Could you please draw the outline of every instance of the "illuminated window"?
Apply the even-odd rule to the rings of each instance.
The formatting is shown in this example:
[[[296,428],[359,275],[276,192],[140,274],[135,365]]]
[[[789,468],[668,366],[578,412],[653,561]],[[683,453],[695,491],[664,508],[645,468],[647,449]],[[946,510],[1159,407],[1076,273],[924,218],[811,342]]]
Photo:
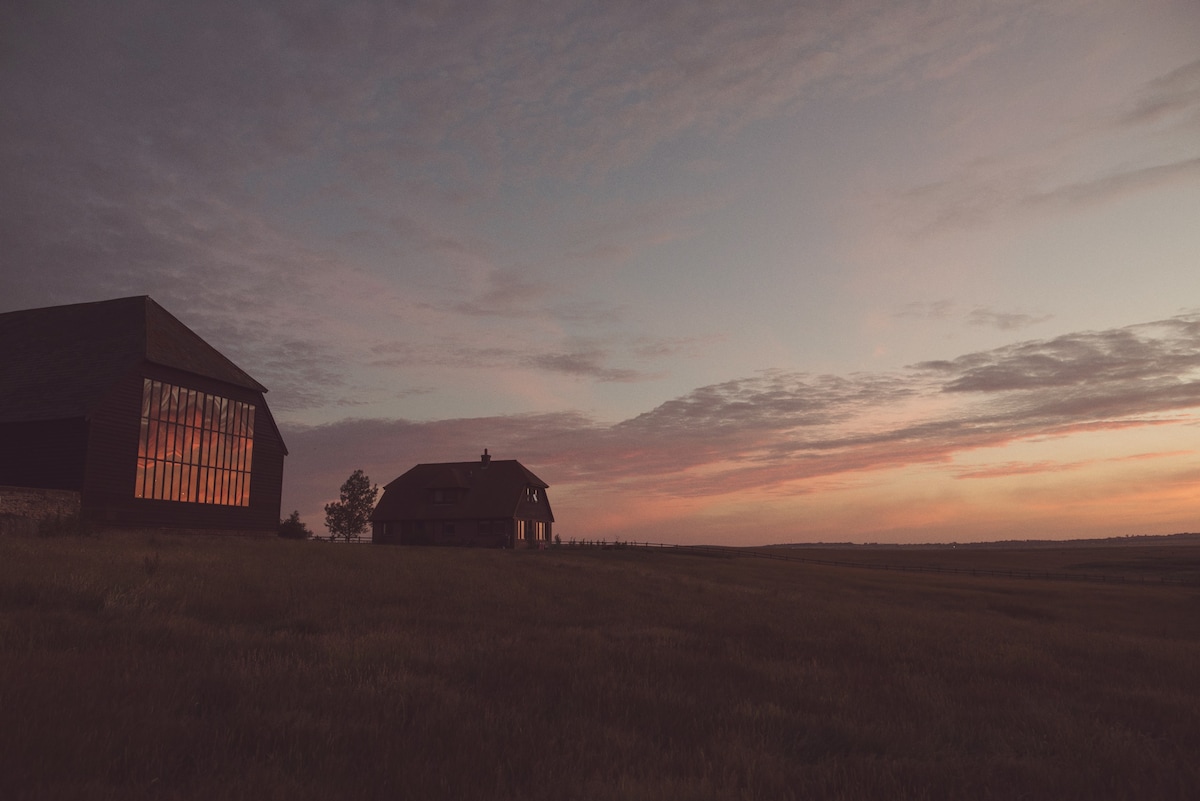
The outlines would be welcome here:
[[[138,498],[239,506],[249,505],[255,407],[250,404],[149,379],[144,379],[140,442],[135,491]]]

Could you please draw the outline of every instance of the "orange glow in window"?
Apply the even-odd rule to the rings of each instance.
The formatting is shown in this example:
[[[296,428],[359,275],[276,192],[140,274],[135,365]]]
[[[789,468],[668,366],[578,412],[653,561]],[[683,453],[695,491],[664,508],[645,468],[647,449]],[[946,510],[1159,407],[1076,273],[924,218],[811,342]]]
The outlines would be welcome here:
[[[139,498],[238,506],[249,506],[255,406],[246,403],[149,379],[144,379],[140,440],[135,489],[135,496]]]

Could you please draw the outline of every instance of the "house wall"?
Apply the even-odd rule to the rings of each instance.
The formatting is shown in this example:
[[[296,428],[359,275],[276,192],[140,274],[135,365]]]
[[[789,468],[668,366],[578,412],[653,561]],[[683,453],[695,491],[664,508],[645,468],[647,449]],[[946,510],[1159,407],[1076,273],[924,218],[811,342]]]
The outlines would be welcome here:
[[[83,517],[96,524],[125,528],[159,528],[274,533],[278,530],[285,449],[261,394],[169,368],[148,364],[119,380],[92,417],[88,437],[88,457],[83,484]],[[136,498],[135,491],[143,386],[143,378],[147,377],[253,404],[256,412],[249,506],[242,507]]]
[[[516,538],[515,547],[537,548],[546,546],[552,541],[553,535],[551,522],[543,520],[516,520],[515,525]]]
[[[462,546],[469,547],[506,547],[510,541],[513,525],[511,520],[440,519],[436,520],[410,520],[374,521],[372,525],[372,543],[377,544]]]

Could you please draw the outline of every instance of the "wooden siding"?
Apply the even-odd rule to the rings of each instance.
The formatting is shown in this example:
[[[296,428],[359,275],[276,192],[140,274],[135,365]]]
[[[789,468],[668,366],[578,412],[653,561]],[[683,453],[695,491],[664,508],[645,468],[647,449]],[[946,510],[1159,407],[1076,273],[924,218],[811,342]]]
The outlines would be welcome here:
[[[83,487],[88,433],[88,423],[82,418],[60,420],[28,421],[0,423],[0,485],[39,487],[51,489],[79,490]]]
[[[375,522],[372,528],[372,542],[376,544],[460,546],[467,547],[490,547],[495,548],[508,547],[511,542],[513,527],[513,520],[484,520],[466,519],[440,520],[406,520]]]

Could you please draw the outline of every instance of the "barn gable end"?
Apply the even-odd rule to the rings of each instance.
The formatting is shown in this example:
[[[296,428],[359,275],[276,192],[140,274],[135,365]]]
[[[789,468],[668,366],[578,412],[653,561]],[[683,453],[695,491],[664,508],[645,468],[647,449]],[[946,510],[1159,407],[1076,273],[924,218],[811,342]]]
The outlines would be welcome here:
[[[266,389],[147,296],[0,314],[0,485],[78,492],[80,517],[99,526],[272,533],[278,527],[285,446],[263,396]]]

